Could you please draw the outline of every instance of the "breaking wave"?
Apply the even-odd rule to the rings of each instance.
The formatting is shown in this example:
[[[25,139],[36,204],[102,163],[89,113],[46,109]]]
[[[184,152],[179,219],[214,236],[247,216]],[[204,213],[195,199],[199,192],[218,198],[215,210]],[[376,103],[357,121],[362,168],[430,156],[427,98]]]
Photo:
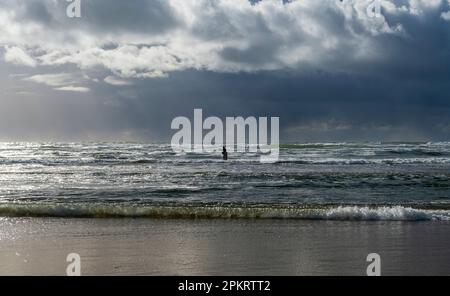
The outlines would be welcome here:
[[[149,204],[145,205],[125,203],[114,203],[110,204],[102,203],[69,203],[65,204],[59,203],[5,203],[0,205],[0,216],[13,217],[49,217],[86,218],[144,218],[185,219],[292,219],[315,220],[372,221],[450,221],[450,208],[417,208],[409,206],[358,206],[354,205],[332,206],[271,205],[223,204]]]

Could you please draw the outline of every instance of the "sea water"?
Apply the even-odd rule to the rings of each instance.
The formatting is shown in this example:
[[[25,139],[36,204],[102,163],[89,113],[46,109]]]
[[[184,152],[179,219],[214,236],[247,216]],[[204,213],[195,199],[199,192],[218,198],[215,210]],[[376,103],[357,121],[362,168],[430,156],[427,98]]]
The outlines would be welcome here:
[[[450,220],[450,142],[425,143],[318,143],[281,145],[279,161],[275,163],[261,163],[258,153],[243,152],[229,153],[229,161],[223,161],[220,153],[175,153],[168,144],[116,143],[0,143],[0,216],[116,217],[187,218],[280,218],[303,219],[364,220]]]

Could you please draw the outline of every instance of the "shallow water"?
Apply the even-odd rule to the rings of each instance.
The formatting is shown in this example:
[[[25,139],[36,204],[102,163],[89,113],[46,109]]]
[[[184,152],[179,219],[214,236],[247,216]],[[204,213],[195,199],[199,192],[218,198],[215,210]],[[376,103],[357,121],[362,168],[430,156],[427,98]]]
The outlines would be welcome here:
[[[0,225],[0,275],[65,275],[67,265],[66,256],[70,253],[78,253],[81,257],[81,271],[82,275],[261,275],[365,275],[368,264],[366,260],[368,253],[378,253],[381,258],[381,275],[450,275],[449,222],[342,221],[216,219],[185,220],[181,219],[78,219],[56,218],[2,218]]]

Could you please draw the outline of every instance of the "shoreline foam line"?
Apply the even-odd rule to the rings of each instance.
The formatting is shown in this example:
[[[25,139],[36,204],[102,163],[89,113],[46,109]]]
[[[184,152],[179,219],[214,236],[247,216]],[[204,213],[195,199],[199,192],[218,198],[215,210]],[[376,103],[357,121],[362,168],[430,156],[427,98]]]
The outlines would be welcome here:
[[[385,205],[381,206],[377,205],[369,206],[355,205],[315,206],[309,205],[303,206],[283,205],[213,204],[154,204],[106,203],[1,203],[0,207],[0,217],[55,217],[78,218],[138,218],[171,219],[284,219],[362,221],[450,221],[450,209],[444,209],[418,208],[410,206],[395,205],[389,206]]]

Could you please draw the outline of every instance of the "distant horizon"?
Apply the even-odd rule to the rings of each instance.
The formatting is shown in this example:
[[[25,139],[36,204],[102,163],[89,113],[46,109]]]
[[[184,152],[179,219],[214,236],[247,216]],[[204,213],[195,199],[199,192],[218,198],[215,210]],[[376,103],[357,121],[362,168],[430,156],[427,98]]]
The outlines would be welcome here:
[[[171,145],[170,141],[116,141],[100,140],[96,141],[84,140],[75,141],[67,140],[61,140],[49,141],[45,140],[19,141],[4,141],[0,140],[1,144],[21,143],[42,144],[68,144],[72,143],[91,144],[101,143],[118,144],[148,144]],[[303,142],[299,141],[295,142],[281,142],[279,146],[290,145],[297,145],[320,144],[421,144],[434,143],[432,144],[441,143],[450,143],[450,140],[423,141],[362,141],[331,141]],[[246,145],[248,143],[243,143]]]

